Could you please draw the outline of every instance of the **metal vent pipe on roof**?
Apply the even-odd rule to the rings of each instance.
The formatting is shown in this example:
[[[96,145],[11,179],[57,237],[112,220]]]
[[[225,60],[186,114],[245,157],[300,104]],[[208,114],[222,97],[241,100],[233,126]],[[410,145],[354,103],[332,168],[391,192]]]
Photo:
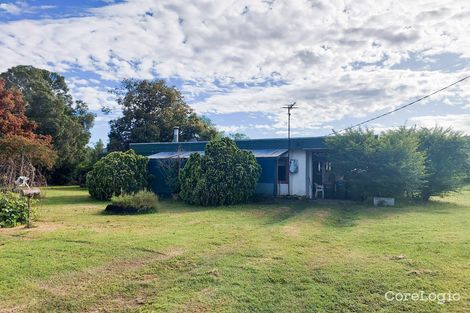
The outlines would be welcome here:
[[[179,142],[179,126],[178,128],[177,126],[173,128],[173,142]]]

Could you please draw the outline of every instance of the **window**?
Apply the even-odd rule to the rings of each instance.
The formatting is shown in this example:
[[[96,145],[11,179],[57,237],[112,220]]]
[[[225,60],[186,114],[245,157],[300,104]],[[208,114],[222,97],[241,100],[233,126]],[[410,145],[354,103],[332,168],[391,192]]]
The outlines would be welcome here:
[[[287,158],[279,158],[278,161],[278,175],[277,180],[278,178],[278,183],[288,183],[288,176],[289,178],[288,171],[288,162]]]

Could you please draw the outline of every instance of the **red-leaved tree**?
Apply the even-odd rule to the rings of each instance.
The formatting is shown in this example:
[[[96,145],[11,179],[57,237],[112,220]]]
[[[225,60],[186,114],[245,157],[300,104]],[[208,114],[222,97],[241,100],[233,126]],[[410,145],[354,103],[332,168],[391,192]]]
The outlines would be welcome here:
[[[45,182],[42,176],[38,171],[42,168],[49,168],[53,166],[57,156],[52,148],[50,136],[44,136],[35,134],[33,130],[37,127],[34,123],[29,121],[25,114],[25,104],[21,92],[16,89],[6,89],[4,81],[0,80],[0,186],[3,189],[12,187],[15,181],[18,176],[25,176],[29,177],[32,184],[40,184]]]

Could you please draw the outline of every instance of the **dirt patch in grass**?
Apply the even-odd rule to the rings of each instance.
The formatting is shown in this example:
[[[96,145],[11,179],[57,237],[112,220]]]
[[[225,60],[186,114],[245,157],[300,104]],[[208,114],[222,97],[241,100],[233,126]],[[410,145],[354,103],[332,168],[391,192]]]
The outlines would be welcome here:
[[[247,216],[251,217],[252,216],[258,218],[262,218],[268,215],[268,211],[267,210],[251,209],[252,210],[243,211],[241,212],[241,216]]]
[[[18,306],[10,308],[0,308],[0,313],[11,313],[22,312],[26,311],[27,305],[23,304]]]
[[[215,290],[212,288],[204,288],[195,295],[191,300],[184,304],[183,308],[177,311],[178,312],[197,313],[210,311],[210,305],[208,302],[212,301],[210,300],[215,297]]]
[[[148,264],[169,259],[182,254],[183,250],[179,248],[173,248],[162,252],[147,250],[148,255],[135,259],[127,259],[111,262],[96,268],[86,270],[72,274],[57,276],[45,282],[39,284],[40,287],[57,295],[66,295],[75,289],[80,290],[86,289],[87,285],[91,285],[95,282],[136,270]]]
[[[288,226],[283,226],[282,229],[283,233],[284,233],[292,237],[299,237],[301,234],[301,230],[299,226],[297,225],[286,225]]]
[[[314,214],[315,217],[318,222],[323,223],[328,219],[331,213],[330,211],[324,210],[318,210],[320,211],[315,211]]]
[[[36,234],[42,234],[52,232],[64,227],[63,223],[43,222],[33,222],[33,227],[30,228],[26,228],[25,225],[22,225],[11,228],[0,228],[0,234],[4,235],[2,234],[13,236],[21,236],[27,238]]]
[[[183,254],[184,250],[180,248],[172,248],[167,250],[147,252],[138,258],[124,259],[113,261],[97,267],[71,273],[57,275],[45,281],[41,281],[34,286],[42,296],[34,303],[30,303],[29,307],[21,306],[0,309],[0,313],[9,312],[26,312],[34,308],[42,308],[46,311],[50,308],[66,311],[95,312],[106,312],[129,309],[145,304],[149,295],[155,292],[155,287],[158,277],[153,275],[142,275],[138,272],[146,266],[158,262],[164,261]]]

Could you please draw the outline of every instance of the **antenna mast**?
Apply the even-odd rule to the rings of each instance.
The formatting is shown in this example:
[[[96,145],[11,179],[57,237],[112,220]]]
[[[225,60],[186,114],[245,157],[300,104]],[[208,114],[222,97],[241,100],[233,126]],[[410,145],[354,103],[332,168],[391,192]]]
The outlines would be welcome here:
[[[297,108],[293,106],[297,105],[296,104],[296,102],[294,102],[292,103],[284,106],[281,108],[287,109],[288,119],[288,160],[287,164],[288,180],[288,195],[290,195],[290,177],[289,179],[290,173],[289,169],[290,163],[290,157],[291,143],[290,128],[291,114],[291,110]]]

